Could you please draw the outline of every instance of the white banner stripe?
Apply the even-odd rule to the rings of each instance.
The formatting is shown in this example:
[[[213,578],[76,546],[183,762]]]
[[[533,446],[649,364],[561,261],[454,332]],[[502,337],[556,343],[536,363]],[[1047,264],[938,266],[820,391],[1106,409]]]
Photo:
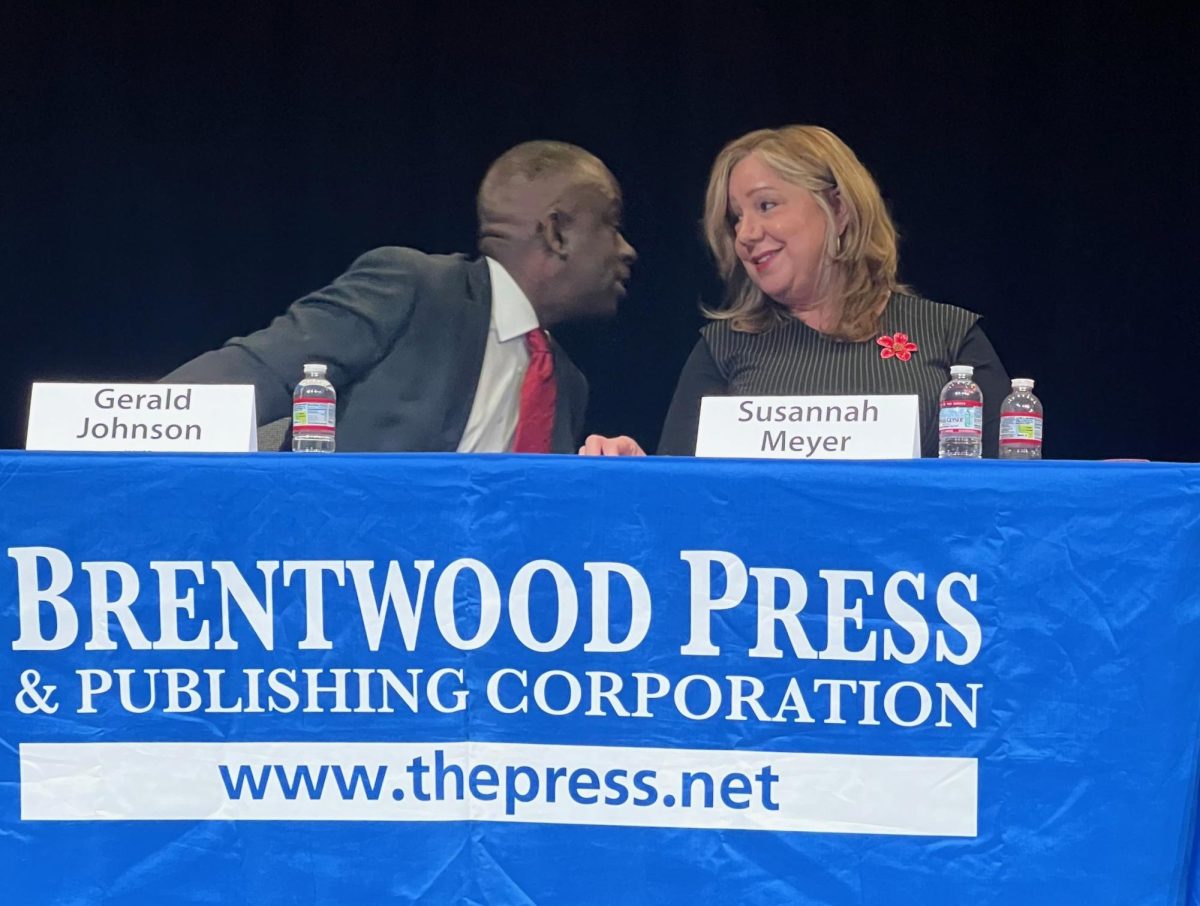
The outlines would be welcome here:
[[[977,815],[977,759],[959,758],[488,743],[126,743],[20,744],[22,819],[27,820],[87,820],[487,821],[899,835],[976,836]]]

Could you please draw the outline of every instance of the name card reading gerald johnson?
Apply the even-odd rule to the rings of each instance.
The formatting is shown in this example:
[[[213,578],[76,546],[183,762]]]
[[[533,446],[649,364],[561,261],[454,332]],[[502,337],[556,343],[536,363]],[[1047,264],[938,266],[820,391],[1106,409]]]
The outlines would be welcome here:
[[[76,451],[245,452],[257,450],[255,397],[253,385],[230,385],[34,383],[32,390],[26,449],[35,450]]]
[[[820,459],[908,459],[920,457],[918,398],[914,395],[895,396],[707,397],[702,400],[696,451],[696,456],[713,457]]]

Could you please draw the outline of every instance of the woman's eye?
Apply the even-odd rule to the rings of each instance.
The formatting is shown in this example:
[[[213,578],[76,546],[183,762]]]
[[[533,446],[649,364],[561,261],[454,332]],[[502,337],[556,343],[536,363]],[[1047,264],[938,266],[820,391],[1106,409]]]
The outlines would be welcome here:
[[[776,206],[776,202],[764,200],[759,202],[758,207],[760,211],[765,212],[769,211]]]

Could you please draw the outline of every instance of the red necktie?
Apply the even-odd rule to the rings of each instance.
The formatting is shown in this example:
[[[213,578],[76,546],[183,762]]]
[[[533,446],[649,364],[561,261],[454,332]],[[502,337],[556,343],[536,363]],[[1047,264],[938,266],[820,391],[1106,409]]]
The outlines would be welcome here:
[[[526,334],[526,342],[529,353],[529,363],[520,391],[519,416],[512,447],[513,452],[547,453],[551,451],[551,440],[554,421],[556,393],[553,358],[545,332],[539,328]]]

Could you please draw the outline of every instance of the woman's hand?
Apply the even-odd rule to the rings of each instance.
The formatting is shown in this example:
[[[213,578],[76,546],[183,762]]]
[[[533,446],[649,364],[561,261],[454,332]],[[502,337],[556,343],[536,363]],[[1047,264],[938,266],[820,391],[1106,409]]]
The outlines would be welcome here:
[[[588,437],[585,443],[579,450],[579,455],[600,456],[646,456],[645,452],[635,440],[627,436],[609,437],[593,434]]]

